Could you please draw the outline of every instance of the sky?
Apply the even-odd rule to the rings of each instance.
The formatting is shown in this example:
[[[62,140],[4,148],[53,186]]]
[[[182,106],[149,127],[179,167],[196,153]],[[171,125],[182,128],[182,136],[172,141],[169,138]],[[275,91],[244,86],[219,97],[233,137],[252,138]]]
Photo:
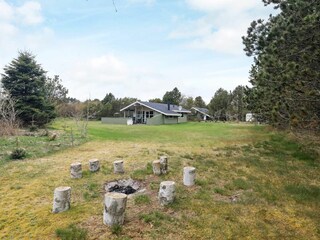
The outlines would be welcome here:
[[[69,96],[82,100],[99,98],[101,101],[107,93],[111,92],[117,97],[132,97],[147,101],[152,98],[162,98],[165,92],[177,87],[183,95],[194,97],[201,96],[208,103],[216,91],[221,87],[231,92],[237,85],[249,85],[249,72],[253,59],[246,56],[243,50],[242,37],[253,20],[260,18],[267,19],[270,13],[275,13],[271,6],[267,7],[259,0],[113,0],[0,0],[0,73],[3,73],[3,68],[18,56],[19,51],[31,51],[49,76],[59,75],[63,84],[69,91]]]

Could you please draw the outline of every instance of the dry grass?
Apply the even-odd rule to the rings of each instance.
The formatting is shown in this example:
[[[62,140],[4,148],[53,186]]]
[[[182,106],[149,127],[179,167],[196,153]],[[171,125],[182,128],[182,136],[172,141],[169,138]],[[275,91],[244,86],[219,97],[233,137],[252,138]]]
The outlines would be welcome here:
[[[80,146],[64,150],[46,157],[6,163],[0,169],[0,239],[56,239],[55,230],[73,224],[88,230],[88,239],[243,239],[320,239],[319,191],[320,182],[319,171],[319,159],[307,160],[299,160],[290,144],[279,140],[269,140],[274,134],[261,128],[246,126],[242,128],[238,125],[232,130],[233,136],[222,135],[214,141],[211,135],[201,134],[189,127],[188,139],[173,139],[173,143],[161,141],[168,136],[160,136],[159,143],[154,139],[137,141],[102,139],[93,140]],[[147,174],[142,176],[151,203],[136,205],[134,199],[129,199],[126,215],[126,221],[119,235],[112,234],[111,230],[102,223],[103,184],[114,179],[127,178],[135,172],[144,169],[147,165],[163,153],[169,156],[170,171],[168,175],[159,177]],[[72,206],[69,211],[58,214],[51,214],[53,192],[54,188],[63,185],[72,186]],[[167,179],[177,181],[177,198],[175,203],[168,207],[160,207],[156,199],[159,183]],[[183,166],[194,165],[197,169],[197,185],[187,189],[181,184]],[[76,180],[70,179],[69,172],[70,163],[79,161],[83,164],[84,178]],[[126,174],[118,176],[112,173],[112,162],[119,158],[125,159]],[[88,171],[88,159],[98,158],[103,166],[100,172],[93,174]],[[237,201],[233,202],[229,198],[237,195]],[[212,128],[213,124],[202,127]],[[293,188],[298,184],[302,189]]]

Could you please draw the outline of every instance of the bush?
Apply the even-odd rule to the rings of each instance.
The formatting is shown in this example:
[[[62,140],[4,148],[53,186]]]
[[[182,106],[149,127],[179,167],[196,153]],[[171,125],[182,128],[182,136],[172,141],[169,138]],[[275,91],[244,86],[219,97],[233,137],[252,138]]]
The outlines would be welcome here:
[[[27,155],[27,153],[25,149],[23,148],[17,148],[13,150],[10,156],[11,159],[22,159],[26,157]]]
[[[57,237],[61,238],[61,240],[86,240],[87,238],[87,230],[78,227],[73,224],[72,224],[66,228],[61,229],[57,229],[55,232]]]
[[[29,127],[29,131],[31,132],[35,132],[38,131],[38,127],[33,125]]]

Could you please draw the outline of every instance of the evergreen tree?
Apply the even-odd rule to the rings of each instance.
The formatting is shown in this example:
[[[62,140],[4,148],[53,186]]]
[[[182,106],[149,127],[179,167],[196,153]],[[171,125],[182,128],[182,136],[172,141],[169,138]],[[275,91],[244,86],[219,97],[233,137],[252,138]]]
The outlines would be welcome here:
[[[250,72],[250,82],[254,86],[249,97],[256,102],[250,105],[256,113],[260,114],[262,118],[278,127],[320,130],[320,49],[320,0],[262,0],[266,4],[274,4],[275,8],[280,10],[278,15],[270,17],[268,21],[257,20],[252,22],[247,32],[247,36],[243,38],[246,55],[254,57],[254,63]]]
[[[180,91],[179,91],[177,87],[176,87],[171,91],[167,91],[164,95],[162,101],[164,103],[168,103],[176,105],[179,105],[180,101],[181,103],[182,95]]]
[[[246,110],[245,97],[245,89],[243,86],[239,85],[233,91],[231,95],[231,99],[230,106],[231,115],[233,115],[236,120],[240,121],[244,121],[245,117]]]
[[[206,104],[202,98],[201,96],[197,96],[194,100],[194,106],[197,107],[202,108],[206,108]]]
[[[19,56],[10,63],[5,66],[1,81],[2,81],[2,87],[17,101],[15,107],[19,113],[19,118],[24,125],[28,125],[33,124],[41,126],[51,121],[55,116],[54,106],[48,101],[45,88],[46,80],[46,72],[42,69],[41,65],[36,62],[34,55],[28,52],[19,52]]]
[[[222,89],[224,88],[219,88],[215,93],[208,106],[209,106],[210,113],[214,116],[215,120],[219,120],[224,121],[228,120],[228,111],[230,104],[230,96],[227,90]]]

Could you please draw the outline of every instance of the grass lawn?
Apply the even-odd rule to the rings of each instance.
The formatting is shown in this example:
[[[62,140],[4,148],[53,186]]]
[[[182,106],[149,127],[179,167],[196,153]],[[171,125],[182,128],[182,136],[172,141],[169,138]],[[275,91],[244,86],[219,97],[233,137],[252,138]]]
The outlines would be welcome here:
[[[48,155],[31,154],[28,159],[16,161],[7,161],[0,166],[0,239],[58,239],[56,232],[61,236],[72,236],[87,232],[87,239],[320,239],[320,163],[319,156],[305,144],[302,145],[289,136],[271,131],[268,127],[242,124],[216,123],[191,123],[175,125],[149,126],[128,126],[104,125],[99,122],[89,122],[89,140],[81,145],[52,151]],[[143,181],[146,188],[146,195],[128,199],[125,223],[123,227],[110,228],[102,224],[103,198],[103,184],[108,181],[130,177]],[[72,205],[69,211],[57,214],[51,214],[54,188],[58,186],[72,186]],[[173,180],[177,182],[176,201],[167,207],[160,207],[156,199],[160,181]],[[169,159],[169,173],[164,176],[153,176],[150,163],[162,155],[167,155]],[[197,178],[195,187],[185,187],[182,183],[182,170],[184,166],[194,166],[197,170]],[[78,180],[70,179],[69,168],[70,164],[77,161],[83,163],[83,178]],[[112,161],[122,158],[125,162],[125,175],[114,175],[112,169]],[[95,174],[88,172],[88,159],[98,158],[102,166],[101,170]],[[53,129],[58,130],[70,122],[59,121],[53,124]],[[0,143],[0,151],[8,150],[8,140],[2,139]],[[30,136],[29,145],[38,145]],[[81,239],[80,236],[68,239]]]

